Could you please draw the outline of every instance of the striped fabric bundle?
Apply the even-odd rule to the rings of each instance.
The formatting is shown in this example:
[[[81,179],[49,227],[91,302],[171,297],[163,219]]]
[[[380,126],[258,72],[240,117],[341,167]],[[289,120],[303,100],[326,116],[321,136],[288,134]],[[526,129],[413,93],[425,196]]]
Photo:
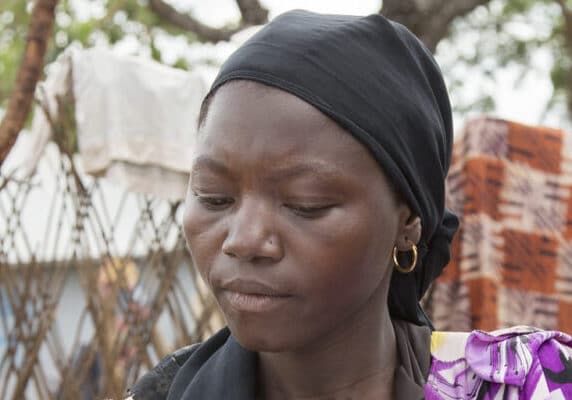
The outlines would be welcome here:
[[[493,330],[516,325],[530,325],[549,330],[572,331],[572,135],[559,130],[521,125],[513,122],[484,118],[469,123],[461,133],[455,145],[453,161],[448,180],[448,207],[461,217],[461,227],[452,246],[452,261],[434,286],[426,306],[437,329],[447,331]]]

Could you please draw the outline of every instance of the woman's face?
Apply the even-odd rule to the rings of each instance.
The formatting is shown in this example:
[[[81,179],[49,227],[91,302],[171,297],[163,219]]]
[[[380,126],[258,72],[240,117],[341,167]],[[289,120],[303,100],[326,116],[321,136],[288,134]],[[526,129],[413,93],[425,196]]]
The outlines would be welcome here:
[[[393,246],[403,233],[410,215],[408,207],[397,201],[384,174],[365,148],[335,123],[309,104],[286,92],[251,82],[231,82],[220,88],[212,100],[206,119],[201,128],[192,168],[184,222],[184,229],[194,263],[213,292],[235,337],[244,346],[255,351],[283,351],[303,349],[350,322],[354,314],[380,311],[379,303],[373,308],[372,302],[386,302],[391,268],[390,257]],[[380,316],[370,315],[376,321]]]

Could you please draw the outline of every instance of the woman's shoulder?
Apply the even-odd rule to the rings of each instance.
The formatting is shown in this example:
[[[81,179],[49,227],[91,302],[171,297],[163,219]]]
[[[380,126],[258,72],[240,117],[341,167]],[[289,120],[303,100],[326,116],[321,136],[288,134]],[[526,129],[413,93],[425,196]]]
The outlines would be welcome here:
[[[230,334],[229,328],[223,328],[204,342],[190,345],[179,349],[163,358],[157,365],[142,376],[133,386],[128,389],[128,396],[126,400],[166,400],[177,375],[184,367],[186,363],[194,363],[198,365],[202,365],[215,353],[216,353],[227,340]]]
[[[176,374],[184,363],[188,360],[200,345],[199,343],[181,348],[166,356],[154,367],[142,376],[132,387],[128,389],[128,397],[124,400],[162,400],[167,398],[168,392],[172,382]]]
[[[431,349],[432,361],[426,388],[426,399],[475,399],[488,394],[495,398],[504,398],[503,394],[516,399],[572,399],[572,337],[562,332],[541,330],[533,327],[519,326],[490,332],[476,331],[467,333],[447,332],[433,332],[431,340]]]

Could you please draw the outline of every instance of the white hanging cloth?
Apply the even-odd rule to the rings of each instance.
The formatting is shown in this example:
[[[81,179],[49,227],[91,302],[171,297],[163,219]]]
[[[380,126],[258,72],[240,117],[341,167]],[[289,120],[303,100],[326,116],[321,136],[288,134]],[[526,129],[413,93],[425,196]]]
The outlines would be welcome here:
[[[98,176],[105,176],[130,190],[174,200],[183,199],[185,195],[200,104],[208,89],[207,79],[199,72],[188,72],[168,67],[150,60],[117,55],[108,50],[96,48],[84,50],[71,48],[63,53],[51,67],[45,82],[39,85],[36,96],[40,103],[47,107],[54,118],[58,117],[57,99],[71,93],[74,103],[79,153],[84,172]],[[37,106],[31,128],[31,145],[25,161],[19,168],[20,175],[30,175],[35,169],[48,141],[53,135],[52,128],[43,112]]]

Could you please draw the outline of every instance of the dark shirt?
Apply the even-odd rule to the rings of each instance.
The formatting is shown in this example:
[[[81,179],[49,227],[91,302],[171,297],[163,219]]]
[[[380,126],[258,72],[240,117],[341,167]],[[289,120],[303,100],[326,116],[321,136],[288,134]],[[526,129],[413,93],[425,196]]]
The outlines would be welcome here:
[[[245,349],[234,339],[228,328],[224,328],[204,343],[183,348],[164,358],[159,364],[140,379],[129,391],[135,400],[254,400],[256,396],[256,370],[257,354]],[[426,327],[421,327],[400,321],[394,321],[399,359],[394,378],[394,400],[416,400],[424,398],[424,384],[428,374],[430,361],[430,330]]]

